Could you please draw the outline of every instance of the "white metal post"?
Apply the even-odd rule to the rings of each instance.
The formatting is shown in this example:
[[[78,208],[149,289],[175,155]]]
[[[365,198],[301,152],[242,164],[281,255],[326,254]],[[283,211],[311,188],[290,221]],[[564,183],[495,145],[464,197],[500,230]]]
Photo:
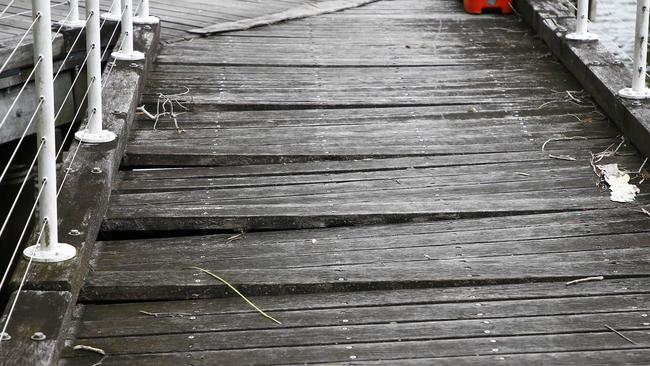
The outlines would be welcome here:
[[[110,7],[109,12],[103,13],[101,16],[102,20],[103,19],[114,21],[117,21],[121,19],[121,1],[119,0],[113,0]]]
[[[122,9],[121,32],[123,37],[121,42],[122,46],[120,50],[111,54],[116,60],[127,60],[132,61],[144,59],[144,53],[134,50],[133,41],[133,11],[132,0],[122,0],[123,9]]]
[[[566,38],[571,40],[592,41],[597,40],[598,36],[588,31],[588,24],[589,0],[578,0],[577,8],[576,25],[576,31],[572,33],[567,34]]]
[[[150,15],[149,0],[141,0],[139,9],[138,10],[137,16],[134,16],[133,21],[136,24],[155,24],[159,23],[159,18]]]
[[[37,138],[43,145],[38,160],[38,170],[39,184],[44,185],[39,202],[41,225],[45,225],[41,243],[29,247],[24,250],[24,255],[34,261],[41,262],[56,262],[70,259],[76,255],[76,249],[72,246],[58,242],[58,222],[57,209],[55,141],[54,104],[53,71],[52,58],[50,0],[32,0],[33,17],[39,17],[34,26],[33,32],[34,38],[35,82],[35,89],[38,96],[43,100],[37,120]]]
[[[619,95],[624,98],[633,99],[645,99],[650,97],[650,93],[645,84],[647,63],[647,50],[650,0],[637,0],[637,8],[635,34],[635,40],[634,55],[632,75],[632,87],[623,89],[619,91]]]
[[[86,31],[86,48],[88,53],[87,64],[88,103],[87,124],[86,129],[75,132],[75,138],[80,141],[91,143],[100,143],[112,141],[117,137],[113,132],[102,129],[102,108],[101,55],[99,7],[99,0],[86,0],[86,15],[88,24]]]
[[[82,28],[86,22],[79,18],[79,7],[78,0],[68,0],[69,10],[70,14],[66,19],[56,23],[71,29]]]

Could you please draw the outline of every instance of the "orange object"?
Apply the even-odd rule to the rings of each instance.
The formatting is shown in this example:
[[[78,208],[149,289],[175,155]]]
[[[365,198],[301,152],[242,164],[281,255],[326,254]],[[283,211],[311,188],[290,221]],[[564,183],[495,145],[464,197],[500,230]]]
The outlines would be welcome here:
[[[504,14],[512,13],[511,0],[464,0],[464,8],[467,13],[476,14],[480,14],[484,12],[492,12],[499,11]]]

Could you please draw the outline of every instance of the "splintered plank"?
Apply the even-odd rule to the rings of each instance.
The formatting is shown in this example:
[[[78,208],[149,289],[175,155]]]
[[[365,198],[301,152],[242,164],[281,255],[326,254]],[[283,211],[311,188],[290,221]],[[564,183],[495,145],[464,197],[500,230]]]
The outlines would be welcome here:
[[[97,248],[82,296],[88,301],[135,299],[145,293],[148,299],[187,298],[195,296],[222,296],[226,290],[224,285],[187,267],[201,266],[214,271],[253,294],[347,290],[366,288],[397,288],[413,286],[436,286],[467,282],[494,283],[557,279],[593,276],[646,276],[650,268],[640,258],[650,244],[647,234],[650,223],[644,215],[628,209],[557,213],[506,218],[471,219],[414,224],[255,233],[248,233],[234,238],[229,235],[215,235],[102,242]]]
[[[207,363],[256,363],[263,359],[265,364],[287,364],[349,361],[351,356],[360,361],[393,360],[416,358],[457,357],[498,354],[502,356],[542,353],[542,357],[552,357],[555,352],[595,352],[605,350],[618,350],[623,354],[647,347],[641,341],[650,331],[647,320],[649,294],[646,279],[614,279],[570,288],[561,283],[539,283],[428,289],[256,297],[251,299],[283,323],[279,325],[270,322],[251,310],[238,298],[86,305],[77,312],[77,343],[98,346],[111,355],[104,361],[115,364],[139,361],[171,363],[185,357]],[[77,365],[92,359],[89,355],[66,349],[63,365]],[[603,324],[612,326],[640,344],[632,344],[607,329]]]

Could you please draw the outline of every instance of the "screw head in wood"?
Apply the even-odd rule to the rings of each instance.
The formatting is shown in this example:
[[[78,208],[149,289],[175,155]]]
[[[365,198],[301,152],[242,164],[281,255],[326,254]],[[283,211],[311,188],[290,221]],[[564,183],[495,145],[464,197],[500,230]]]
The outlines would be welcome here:
[[[30,338],[35,341],[42,341],[46,339],[47,338],[45,334],[42,332],[35,332]]]

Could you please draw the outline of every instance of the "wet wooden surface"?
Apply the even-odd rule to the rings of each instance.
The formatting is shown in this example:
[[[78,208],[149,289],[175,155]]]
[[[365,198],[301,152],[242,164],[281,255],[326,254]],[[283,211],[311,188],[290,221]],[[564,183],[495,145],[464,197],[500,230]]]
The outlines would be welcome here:
[[[647,182],[634,204],[611,203],[608,192],[597,187],[589,155],[620,145],[620,134],[543,44],[516,15],[468,16],[455,1],[380,1],[361,8],[239,32],[164,44],[142,98],[148,111],[155,111],[159,94],[187,93],[177,98],[188,110],[175,103],[181,133],[166,116],[156,126],[143,115],[134,123],[122,165],[74,317],[61,365],[87,365],[102,356],[70,348],[76,343],[101,348],[108,354],[102,364],[201,365],[228,364],[512,364],[648,364],[648,333],[650,219],[640,209],[648,205]],[[254,312],[225,285],[190,266],[205,267],[228,280],[283,324],[276,324]],[[635,173],[645,158],[624,142],[615,156],[605,159]],[[589,276],[604,276],[603,280],[567,286],[566,281]]]

